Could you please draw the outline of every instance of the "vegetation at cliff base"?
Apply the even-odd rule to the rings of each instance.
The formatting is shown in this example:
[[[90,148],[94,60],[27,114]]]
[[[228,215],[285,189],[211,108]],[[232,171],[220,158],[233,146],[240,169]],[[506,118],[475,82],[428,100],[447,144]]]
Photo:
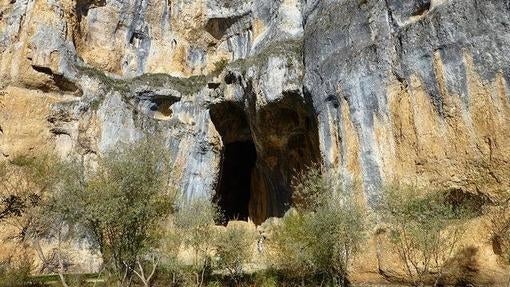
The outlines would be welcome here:
[[[175,193],[167,187],[170,180],[168,161],[164,151],[156,145],[149,141],[143,141],[131,146],[122,146],[101,158],[92,174],[87,176],[78,162],[69,163],[66,167],[65,177],[50,199],[49,212],[60,215],[59,219],[76,230],[83,237],[102,255],[105,269],[121,285],[132,280],[133,275],[143,273],[142,267],[152,252],[158,248],[160,237],[159,230],[164,219],[170,212],[174,203]]]
[[[428,283],[437,286],[444,278],[446,265],[452,261],[456,254],[461,248],[461,241],[467,228],[466,221],[474,215],[474,210],[466,206],[454,204],[448,200],[448,194],[440,191],[430,191],[410,186],[389,186],[384,190],[383,197],[379,210],[383,220],[388,225],[386,226],[393,249],[413,286],[423,286]]]
[[[439,286],[448,282],[469,283],[469,277],[458,270],[470,265],[474,248],[463,241],[471,219],[479,215],[483,204],[457,200],[450,191],[424,189],[413,186],[387,186],[381,189],[381,199],[377,208],[366,208],[359,186],[346,182],[338,171],[320,166],[312,166],[296,174],[292,181],[292,205],[283,218],[272,218],[257,228],[252,222],[231,221],[225,226],[217,226],[216,222],[224,222],[220,209],[207,198],[180,198],[170,158],[163,144],[156,139],[142,139],[137,142],[123,145],[100,156],[93,162],[70,159],[63,161],[50,154],[37,157],[18,156],[0,164],[0,224],[6,235],[2,239],[9,243],[0,255],[0,286],[246,286],[349,286],[355,274],[355,267],[372,255],[362,251],[371,247],[369,241],[376,240],[380,252],[389,252],[395,264],[403,268],[393,276],[402,282],[414,286],[434,285]],[[502,200],[499,205],[492,206],[487,226],[491,242],[500,258],[508,261],[510,257],[509,200]],[[96,274],[80,273],[78,267],[84,251],[98,259]]]
[[[311,280],[310,284],[326,284],[334,286],[344,286],[348,285],[349,265],[365,241],[368,224],[366,212],[355,199],[354,190],[350,188],[344,188],[344,184],[336,172],[315,166],[299,174],[294,180],[294,192],[293,196],[294,208],[283,219],[280,226],[276,228],[274,238],[272,238],[272,259],[277,269],[282,271],[289,280],[303,283]]]

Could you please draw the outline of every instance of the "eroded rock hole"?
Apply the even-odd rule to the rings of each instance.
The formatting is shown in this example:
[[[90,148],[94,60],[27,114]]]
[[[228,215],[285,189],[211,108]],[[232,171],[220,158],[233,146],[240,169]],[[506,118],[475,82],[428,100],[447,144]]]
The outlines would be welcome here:
[[[412,14],[412,16],[421,16],[427,13],[431,8],[431,1],[429,0],[423,0],[425,1],[420,1],[417,3],[416,4],[415,10]]]
[[[157,99],[156,100],[155,99],[150,107],[151,113],[152,111],[154,119],[166,120],[170,119],[172,115],[172,112],[171,107],[174,101]]]
[[[213,18],[209,19],[205,26],[206,31],[210,33],[213,37],[219,40],[226,34],[228,29],[238,21],[243,18],[241,17],[243,16],[236,16],[238,17],[226,18]]]
[[[49,92],[54,90],[57,88],[62,91],[75,93],[78,96],[82,96],[82,91],[76,84],[71,81],[67,79],[62,75],[53,72],[50,68],[36,65],[32,65],[32,68],[36,71],[48,75],[53,81],[54,86],[50,84],[46,83],[41,87],[40,87],[42,91]]]

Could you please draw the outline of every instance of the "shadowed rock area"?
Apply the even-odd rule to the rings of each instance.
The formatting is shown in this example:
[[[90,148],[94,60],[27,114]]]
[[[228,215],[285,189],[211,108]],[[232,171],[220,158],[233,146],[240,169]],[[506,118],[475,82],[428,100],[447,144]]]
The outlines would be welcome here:
[[[213,106],[210,112],[212,120],[222,139],[221,166],[219,180],[214,199],[223,211],[227,220],[234,219],[246,220],[249,218],[257,224],[261,223],[269,217],[282,216],[291,205],[291,181],[293,176],[302,169],[320,161],[317,145],[318,140],[316,126],[304,102],[299,102],[299,95],[290,93],[279,102],[264,108],[252,117],[248,117],[240,107],[232,103],[224,103]]]

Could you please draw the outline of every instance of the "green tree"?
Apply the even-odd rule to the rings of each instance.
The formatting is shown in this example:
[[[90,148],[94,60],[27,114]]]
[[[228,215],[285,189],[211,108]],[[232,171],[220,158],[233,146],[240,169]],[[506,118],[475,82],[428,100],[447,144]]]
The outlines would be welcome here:
[[[98,161],[98,165],[93,172],[87,174],[81,163],[73,162],[63,168],[62,182],[52,195],[48,208],[52,214],[58,214],[58,219],[71,226],[99,251],[102,255],[105,266],[121,285],[132,280],[134,274],[140,274],[144,260],[154,260],[150,255],[153,249],[159,245],[160,222],[171,212],[174,201],[175,193],[169,185],[171,176],[166,153],[160,145],[151,140],[142,140],[134,144],[121,146],[116,150],[108,153]]]
[[[445,263],[451,260],[460,246],[460,240],[465,230],[465,221],[473,214],[468,208],[450,203],[445,193],[438,191],[427,191],[414,187],[389,187],[384,190],[384,194],[381,204],[380,209],[383,220],[388,224],[390,239],[401,262],[405,268],[407,275],[411,279],[414,286],[423,286],[430,279],[436,286],[444,274]]]
[[[194,199],[185,204],[176,212],[174,220],[176,228],[181,235],[183,245],[191,250],[193,254],[193,258],[192,271],[194,275],[196,286],[202,286],[209,275],[211,271],[211,259],[214,249],[214,239],[216,238],[215,221],[219,221],[221,216],[216,206],[206,199]]]
[[[11,217],[22,217],[29,210],[39,204],[43,195],[52,187],[56,180],[55,173],[55,167],[57,162],[53,156],[49,155],[42,155],[37,157],[33,157],[25,155],[20,155],[9,161],[0,162],[0,220],[4,220]]]
[[[44,204],[44,200],[48,192],[52,190],[57,181],[58,160],[51,154],[45,154],[37,156],[32,156],[22,155],[15,157],[9,162],[0,163],[0,196],[2,204],[0,208],[0,218],[4,223],[15,227],[17,234],[10,238],[15,240],[22,245],[24,249],[30,246],[35,249],[40,258],[44,258],[43,253],[38,240],[32,236],[32,231],[41,219],[39,215],[39,211]],[[42,265],[40,271],[44,271],[46,267],[46,261],[42,260]]]
[[[181,281],[183,272],[185,269],[179,257],[183,240],[181,232],[175,226],[174,221],[172,216],[165,224],[164,233],[162,237],[160,251],[161,258],[161,262],[160,269],[163,271],[161,275],[162,279],[170,286],[178,286],[178,283]]]
[[[0,287],[42,287],[45,285],[35,282],[31,277],[31,273],[33,270],[33,263],[29,255],[25,254],[18,254],[16,259],[12,258],[8,258],[5,260],[0,262]]]

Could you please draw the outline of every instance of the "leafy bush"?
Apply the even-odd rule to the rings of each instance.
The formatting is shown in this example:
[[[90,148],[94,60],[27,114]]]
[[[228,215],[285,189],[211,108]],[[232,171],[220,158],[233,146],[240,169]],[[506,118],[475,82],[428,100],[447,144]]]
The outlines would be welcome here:
[[[165,285],[176,286],[181,279],[184,268],[178,256],[180,251],[183,240],[182,236],[172,221],[171,219],[166,222],[163,235],[161,238],[160,256],[161,254],[161,264],[159,268],[158,276],[157,280]]]
[[[204,282],[211,275],[211,257],[214,250],[214,240],[216,236],[215,223],[221,216],[216,206],[206,199],[195,199],[183,206],[174,214],[175,226],[182,238],[183,246],[192,251],[193,262],[191,267],[194,277],[196,286],[202,286]]]
[[[278,285],[278,276],[271,271],[272,270],[266,270],[268,271],[261,272],[257,272],[254,277],[254,285],[260,287],[277,287]]]
[[[295,180],[294,188],[295,204],[296,210],[288,212],[272,238],[271,256],[276,263],[276,267],[292,278],[300,280],[312,279],[313,280],[328,281],[332,284],[346,285],[347,281],[349,264],[359,249],[365,237],[365,231],[367,226],[366,215],[362,207],[357,204],[351,190],[343,190],[341,181],[334,171],[325,171],[317,167],[313,167],[300,174]]]
[[[214,63],[214,68],[211,73],[213,75],[217,75],[221,74],[221,73],[225,68],[228,65],[229,61],[228,59],[222,59]]]
[[[237,284],[239,284],[240,280],[244,273],[244,266],[251,261],[253,254],[253,249],[252,247],[255,242],[256,234],[247,228],[234,224],[229,224],[224,232],[219,234],[216,245],[216,253],[218,268],[227,270],[231,279]]]
[[[3,238],[10,240],[10,243],[16,243],[18,248],[11,250],[11,254],[5,254],[17,259],[17,261],[2,264],[3,271],[0,276],[5,285],[11,286],[34,285],[29,277],[31,271],[42,271],[46,266],[44,259],[40,270],[33,270],[32,262],[26,258],[26,251],[32,247],[40,256],[41,252],[38,239],[32,235],[41,228],[40,222],[45,221],[40,212],[44,205],[45,199],[57,182],[58,177],[59,163],[52,154],[42,154],[37,156],[18,155],[6,162],[0,163],[0,223],[9,225],[9,228],[0,227],[4,231]],[[11,277],[12,283],[8,283]],[[17,285],[12,282],[17,282]]]
[[[344,192],[340,176],[333,170],[328,171],[322,166],[318,165],[314,165],[297,174],[292,180],[293,192],[292,196],[293,206],[297,209],[303,212],[315,211],[320,208],[326,205],[329,200],[330,202],[330,197]]]
[[[40,287],[44,286],[44,284],[37,282],[31,278],[31,273],[33,269],[33,265],[26,255],[24,255],[19,262],[15,262],[11,259],[0,263],[0,287]]]
[[[57,162],[52,155],[44,155],[37,157],[31,157],[24,155],[14,157],[10,162],[0,162],[0,220],[12,217],[20,217],[27,214],[27,212],[35,207],[39,204],[44,193],[52,187],[56,180],[55,173]]]
[[[445,263],[452,259],[460,246],[460,240],[465,230],[464,222],[472,215],[471,210],[448,202],[446,193],[434,191],[430,192],[413,187],[389,187],[385,189],[380,208],[382,217],[388,225],[390,237],[396,252],[414,286],[421,286],[431,279],[437,284],[443,275]]]

